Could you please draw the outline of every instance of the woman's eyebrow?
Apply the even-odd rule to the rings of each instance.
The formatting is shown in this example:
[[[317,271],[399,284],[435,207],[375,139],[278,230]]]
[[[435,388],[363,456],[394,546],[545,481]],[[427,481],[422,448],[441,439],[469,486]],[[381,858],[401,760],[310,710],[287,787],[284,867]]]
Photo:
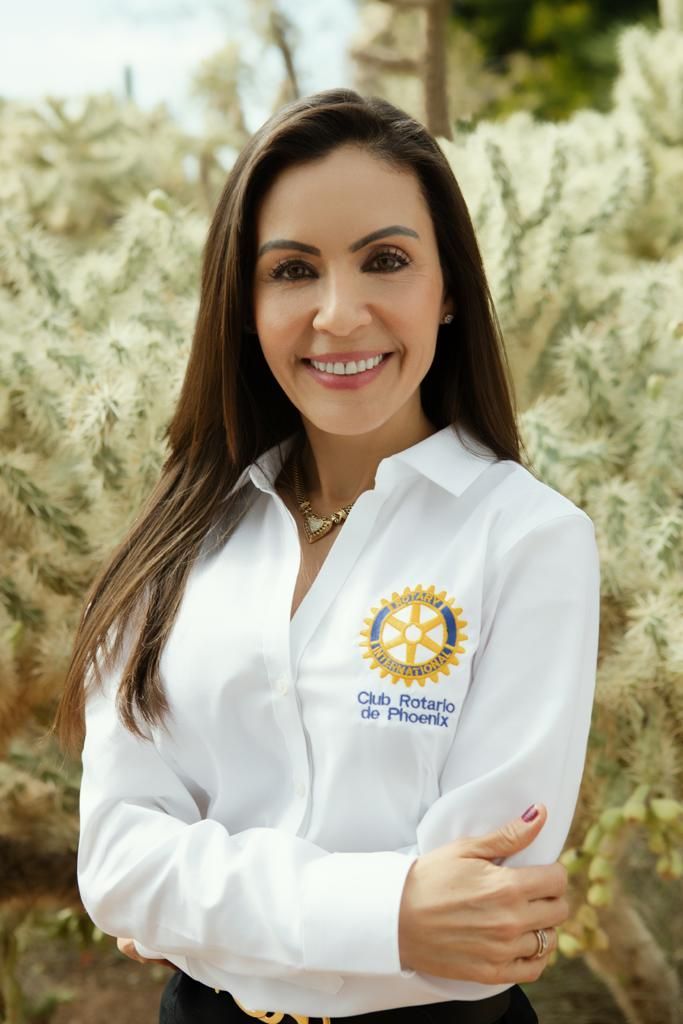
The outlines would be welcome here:
[[[419,239],[418,233],[412,229],[401,225],[392,225],[369,233],[349,246],[349,252],[355,252],[371,242],[388,235],[398,234],[411,236]],[[265,243],[258,249],[257,259],[267,252],[273,249],[293,249],[315,255],[320,256],[321,252],[318,248],[295,240],[276,239]]]

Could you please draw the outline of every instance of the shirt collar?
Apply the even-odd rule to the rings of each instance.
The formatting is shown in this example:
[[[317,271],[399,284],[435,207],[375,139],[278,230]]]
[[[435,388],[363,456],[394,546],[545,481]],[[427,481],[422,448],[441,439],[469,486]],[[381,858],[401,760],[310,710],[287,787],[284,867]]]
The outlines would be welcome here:
[[[376,488],[382,486],[385,481],[390,484],[406,472],[421,475],[456,496],[461,495],[472,482],[493,462],[497,461],[497,456],[460,425],[457,430],[450,424],[428,437],[404,450],[382,459],[377,470],[375,484]],[[272,492],[274,482],[291,449],[296,435],[292,434],[281,442],[268,449],[256,460],[244,469],[230,493],[235,493],[249,478],[259,490]]]
[[[420,474],[454,495],[458,496],[493,462],[497,461],[497,455],[461,426],[458,427],[461,437],[450,424],[416,444],[383,460],[378,468],[378,476],[385,463],[396,463]]]
[[[264,452],[243,470],[223,501],[227,499],[241,488],[249,478],[258,489],[265,491],[273,491],[273,485],[293,445],[296,435],[293,433]]]

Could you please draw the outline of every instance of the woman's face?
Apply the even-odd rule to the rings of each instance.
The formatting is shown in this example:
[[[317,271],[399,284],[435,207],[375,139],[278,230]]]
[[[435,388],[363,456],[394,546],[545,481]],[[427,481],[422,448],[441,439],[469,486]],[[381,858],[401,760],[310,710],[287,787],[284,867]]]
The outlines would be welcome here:
[[[323,431],[346,436],[374,431],[395,417],[422,416],[419,387],[433,360],[439,321],[454,305],[446,298],[431,217],[413,173],[398,171],[358,147],[344,145],[316,162],[282,171],[264,197],[257,214],[257,256],[253,286],[254,319],[263,354],[276,380],[306,421]],[[378,355],[384,358],[375,368],[362,370],[363,362],[370,367]],[[317,370],[310,360],[327,366]]]

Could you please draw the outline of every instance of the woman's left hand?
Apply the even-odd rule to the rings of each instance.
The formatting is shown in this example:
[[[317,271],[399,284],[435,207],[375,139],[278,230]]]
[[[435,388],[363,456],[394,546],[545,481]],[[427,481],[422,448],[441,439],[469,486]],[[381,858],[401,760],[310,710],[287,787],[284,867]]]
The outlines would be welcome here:
[[[133,938],[121,937],[116,940],[119,951],[130,958],[144,964],[152,964],[156,963],[164,965],[174,970],[178,970],[176,965],[165,959],[155,959],[142,957],[135,946]]]

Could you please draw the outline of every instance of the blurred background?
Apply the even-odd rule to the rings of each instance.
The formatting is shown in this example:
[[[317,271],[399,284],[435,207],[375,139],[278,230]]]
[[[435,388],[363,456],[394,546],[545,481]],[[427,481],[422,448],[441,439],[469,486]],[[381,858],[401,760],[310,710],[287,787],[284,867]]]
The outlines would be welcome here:
[[[682,901],[683,565],[683,0],[62,0],[25,0],[0,12],[0,785],[0,1019],[8,1024],[155,1021],[168,968],[127,961],[81,911],[75,880],[79,765],[62,757],[49,734],[84,590],[150,490],[165,456],[161,437],[182,377],[196,309],[200,249],[227,171],[249,135],[277,108],[295,97],[339,85],[386,97],[427,124],[450,160],[475,222],[511,365],[524,436],[536,474],[586,509],[596,525],[603,571],[601,645],[595,715],[579,806],[563,858],[571,875],[573,916],[561,933],[560,953],[536,985],[526,987],[543,1024],[673,1024],[680,1019],[683,948]]]

